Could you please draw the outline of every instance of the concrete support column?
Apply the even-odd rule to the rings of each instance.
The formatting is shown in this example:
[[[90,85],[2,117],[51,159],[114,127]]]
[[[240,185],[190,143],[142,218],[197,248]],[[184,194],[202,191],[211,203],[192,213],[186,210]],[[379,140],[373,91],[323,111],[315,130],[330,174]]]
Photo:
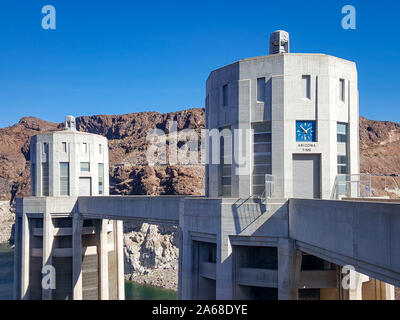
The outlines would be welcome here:
[[[125,300],[125,294],[124,273],[124,256],[123,235],[123,221],[115,221],[116,227],[116,239],[115,243],[116,247],[117,257],[118,287],[118,300]]]
[[[181,198],[179,206],[179,212],[180,216],[179,221],[179,243],[178,241],[179,249],[179,254],[178,295],[178,300],[189,300],[194,299],[193,292],[194,276],[193,278],[193,242],[190,233],[186,230],[190,230],[187,225],[190,221],[190,217],[185,217],[185,200]]]
[[[18,284],[20,276],[20,258],[21,244],[19,240],[19,236],[21,227],[19,221],[19,216],[20,216],[18,212],[16,212],[15,219],[14,243],[15,244],[14,253],[14,268],[13,272],[14,276],[13,287],[13,300],[18,300],[19,298],[20,292]]]
[[[221,237],[217,243],[217,252],[216,275],[216,300],[233,300],[233,271],[232,247],[227,233],[222,232]]]
[[[354,280],[353,288],[350,288],[349,293],[349,300],[394,300],[394,286],[383,282],[379,280],[371,278],[355,271],[353,271],[353,282]]]
[[[29,286],[29,274],[30,242],[30,238],[29,223],[28,218],[26,213],[23,213],[22,218],[22,248],[21,267],[22,271],[21,272],[21,299],[25,300],[29,299],[29,294],[28,290]]]
[[[42,265],[43,267],[48,266],[52,266],[52,250],[54,238],[53,231],[53,224],[51,214],[47,210],[43,215],[43,246]],[[42,300],[52,300],[52,290],[54,289],[48,288],[44,288],[42,285]]]
[[[99,234],[98,252],[99,264],[100,296],[100,300],[109,300],[108,269],[108,247],[107,230],[108,220],[102,219],[100,221],[98,230]]]
[[[178,260],[178,300],[182,300],[182,278],[183,274],[182,270],[183,260],[183,254],[182,256],[183,250],[183,234],[182,229],[179,225],[178,230],[178,247],[179,251]]]
[[[179,256],[181,266],[182,265],[180,273],[181,273],[181,280],[179,284],[178,295],[180,292],[180,299],[184,300],[188,300],[193,299],[193,291],[192,287],[193,281],[193,276],[192,272],[193,264],[193,242],[189,233],[184,231],[182,234],[182,247],[180,247]]]
[[[363,300],[363,283],[371,281],[369,277],[363,274],[359,273],[355,271],[350,271],[353,273],[350,282],[354,281],[356,283],[350,283],[351,288],[349,290],[349,300]]]
[[[295,249],[295,244],[293,240],[288,239],[280,238],[278,244],[278,300],[298,300],[298,292],[300,277],[302,256],[301,252]]]
[[[76,300],[82,300],[83,297],[82,288],[82,237],[83,219],[79,214],[75,213],[73,217],[72,230],[72,262],[73,266],[72,273],[72,277],[73,299]]]
[[[395,300],[395,288],[394,286],[387,283],[384,283],[385,287],[385,295],[386,300]]]

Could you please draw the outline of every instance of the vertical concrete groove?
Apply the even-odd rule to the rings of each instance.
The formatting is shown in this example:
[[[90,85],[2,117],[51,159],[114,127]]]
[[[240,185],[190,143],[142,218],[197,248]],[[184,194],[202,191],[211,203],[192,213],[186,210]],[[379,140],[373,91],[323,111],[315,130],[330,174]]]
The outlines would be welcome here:
[[[278,245],[278,300],[298,300],[298,294],[299,284],[301,273],[301,269],[302,255],[300,251],[296,250],[294,241],[289,239],[280,238]]]
[[[107,228],[108,220],[102,219],[99,224],[99,243],[98,250],[99,264],[100,292],[100,300],[109,300],[109,294],[108,271],[108,249]]]
[[[125,300],[125,294],[124,273],[124,256],[123,235],[123,221],[118,220],[120,221],[115,221],[116,225],[116,232],[115,236],[116,240],[117,260],[118,284],[118,300]]]
[[[82,300],[83,296],[82,289],[82,235],[83,219],[76,212],[73,217],[72,243],[72,265],[73,263],[72,277],[73,299],[76,300]]]
[[[15,219],[15,226],[14,241],[15,245],[14,252],[14,268],[13,272],[14,276],[13,287],[13,300],[18,300],[19,298],[18,286],[19,272],[19,264],[21,244],[19,240],[19,235],[21,231],[20,229],[19,220],[19,214],[20,213],[16,212]]]
[[[30,244],[29,223],[28,218],[26,213],[24,212],[22,216],[22,250],[21,265],[22,269],[21,276],[21,299],[25,300],[29,299],[29,294],[28,290],[29,286],[29,267],[30,247],[29,249]]]
[[[43,215],[43,238],[42,236],[43,245],[42,267],[47,266],[52,266],[52,260],[53,234],[53,227],[52,218],[50,213],[47,209],[47,204],[46,209]],[[42,300],[52,300],[52,289],[47,289],[42,286]]]

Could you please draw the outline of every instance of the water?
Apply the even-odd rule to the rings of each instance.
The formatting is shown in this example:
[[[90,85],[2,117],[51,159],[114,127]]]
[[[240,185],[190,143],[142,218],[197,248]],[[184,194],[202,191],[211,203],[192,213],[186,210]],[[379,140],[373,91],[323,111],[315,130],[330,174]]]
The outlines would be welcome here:
[[[7,244],[0,244],[0,300],[12,299],[13,285],[13,264],[14,254],[12,248]]]
[[[147,285],[143,285],[135,283],[130,281],[125,281],[125,296],[126,300],[177,300],[177,292],[170,290],[158,288]]]
[[[177,294],[175,291],[158,288],[146,285],[141,285],[130,281],[125,281],[125,290],[126,300],[172,300],[177,299]],[[5,300],[12,299],[13,283],[13,249],[7,244],[0,244],[0,300]]]

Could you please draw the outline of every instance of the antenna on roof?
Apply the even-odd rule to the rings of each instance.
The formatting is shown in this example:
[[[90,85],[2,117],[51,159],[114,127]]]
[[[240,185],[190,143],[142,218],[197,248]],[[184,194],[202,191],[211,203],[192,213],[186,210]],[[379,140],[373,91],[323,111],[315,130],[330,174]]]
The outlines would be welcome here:
[[[65,124],[65,130],[69,130],[76,131],[76,121],[74,116],[69,115],[66,117]]]
[[[270,54],[289,53],[289,33],[283,30],[278,30],[274,32],[273,32],[270,37],[270,48],[269,52]]]

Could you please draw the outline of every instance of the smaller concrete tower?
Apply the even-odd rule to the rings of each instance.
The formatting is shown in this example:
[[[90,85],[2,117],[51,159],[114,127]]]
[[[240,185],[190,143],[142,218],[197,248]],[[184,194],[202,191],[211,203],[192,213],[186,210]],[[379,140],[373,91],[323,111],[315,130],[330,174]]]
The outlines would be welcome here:
[[[102,136],[77,131],[75,118],[67,115],[65,123],[65,130],[42,134],[33,137],[31,141],[31,188],[33,196],[86,196],[109,195],[108,154],[108,143],[106,138]]]
[[[32,196],[20,200],[16,214],[15,230],[17,237],[15,246],[14,293],[14,299],[51,300],[72,299],[76,300],[111,299],[124,299],[123,223],[119,220],[108,220],[79,211],[78,200],[85,208],[84,201],[97,203],[91,196],[109,196],[109,168],[108,143],[106,138],[100,135],[78,132],[74,116],[66,116],[65,130],[36,135],[32,137],[30,146],[31,164],[31,184]],[[45,273],[43,268],[50,268],[55,280],[54,286],[44,286],[41,281]]]
[[[289,53],[290,48],[289,37],[289,33],[285,31],[281,30],[280,30],[273,32],[270,37],[270,54]]]

